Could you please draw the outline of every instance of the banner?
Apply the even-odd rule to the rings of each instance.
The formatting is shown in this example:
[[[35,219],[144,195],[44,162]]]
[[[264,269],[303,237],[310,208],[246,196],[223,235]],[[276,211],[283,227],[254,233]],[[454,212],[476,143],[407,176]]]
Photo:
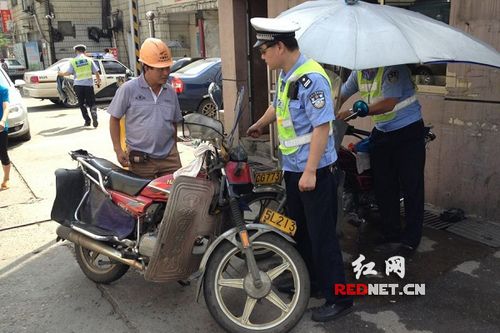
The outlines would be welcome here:
[[[2,22],[2,30],[4,33],[12,31],[11,30],[12,26],[12,22],[11,11],[9,10],[0,10],[0,14]]]
[[[30,70],[38,70],[43,69],[43,66],[40,60],[40,52],[38,47],[38,43],[36,41],[32,42],[26,42],[25,45],[26,55],[28,63],[28,66]]]

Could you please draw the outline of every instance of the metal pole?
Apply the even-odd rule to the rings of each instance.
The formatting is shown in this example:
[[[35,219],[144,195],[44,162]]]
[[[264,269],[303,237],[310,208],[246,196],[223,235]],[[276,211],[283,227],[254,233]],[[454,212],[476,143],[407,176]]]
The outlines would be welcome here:
[[[155,38],[155,29],[154,24],[155,14],[153,11],[149,11],[147,12],[146,13],[146,17],[148,21],[149,33],[149,37]]]
[[[135,55],[135,62],[130,66],[133,66],[136,74],[139,75],[143,66],[139,60],[139,52],[140,48],[139,41],[139,35],[138,12],[138,0],[129,0],[130,18],[130,26],[131,34],[133,41],[134,48],[133,51]]]

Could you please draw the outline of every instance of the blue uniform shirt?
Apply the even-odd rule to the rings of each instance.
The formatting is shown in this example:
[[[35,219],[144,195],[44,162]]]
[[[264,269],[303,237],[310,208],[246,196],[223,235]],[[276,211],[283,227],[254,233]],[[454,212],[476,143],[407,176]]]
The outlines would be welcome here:
[[[293,123],[294,128],[297,136],[305,135],[312,132],[314,128],[334,120],[334,114],[330,88],[328,81],[320,73],[311,73],[307,75],[312,82],[307,88],[299,83],[298,96],[297,100],[290,100],[289,109]],[[284,171],[303,172],[309,156],[310,144],[299,146],[299,150],[296,153],[288,155],[282,155],[282,168]],[[321,168],[329,165],[333,163],[337,160],[337,156],[334,146],[334,141],[333,136],[329,136],[326,148],[317,168]],[[305,63],[307,59],[302,54],[296,63],[288,73],[281,72],[280,76],[283,81],[281,88],[284,89],[285,82],[298,67]],[[325,103],[318,108],[314,106],[313,102],[317,96],[324,96]],[[277,96],[276,94],[273,105],[276,109]]]
[[[398,103],[415,94],[415,87],[409,69],[406,65],[393,66],[385,67],[382,80],[382,94],[384,98],[398,98]],[[393,131],[404,127],[421,119],[422,119],[420,102],[416,101],[408,106],[397,111],[395,118],[389,121],[375,123],[375,127],[379,130],[385,132]],[[353,70],[346,82],[342,85],[341,94],[344,97],[349,97],[358,91],[357,72]]]
[[[85,79],[78,79],[75,74],[75,71],[73,67],[69,61],[68,66],[66,72],[75,75],[74,84],[76,86],[93,86],[93,78]],[[99,69],[94,61],[90,58],[87,58],[91,60],[92,68],[92,73],[94,74],[99,71]],[[85,56],[83,54],[79,54],[76,58],[80,58]]]
[[[0,85],[0,100],[1,98],[0,105],[0,120],[3,116],[4,111],[3,108],[3,103],[5,102],[9,102],[9,92],[8,88]],[[7,122],[6,120],[4,129],[3,131],[7,132],[8,130],[8,120]]]

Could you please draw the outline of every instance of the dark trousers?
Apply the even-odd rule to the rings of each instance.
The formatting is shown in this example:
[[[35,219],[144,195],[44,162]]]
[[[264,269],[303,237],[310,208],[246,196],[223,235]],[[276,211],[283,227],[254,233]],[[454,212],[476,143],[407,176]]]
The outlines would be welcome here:
[[[88,114],[88,111],[85,105],[89,107],[91,113],[96,112],[95,97],[94,90],[93,86],[86,86],[74,85],[74,89],[78,99],[78,104],[81,110],[83,118],[86,122],[90,122],[90,118]]]
[[[8,132],[4,130],[3,129],[0,133],[0,160],[2,165],[8,165],[10,164],[10,160],[7,152],[8,138]]]
[[[317,169],[316,187],[314,191],[300,192],[298,186],[302,173],[288,172],[284,174],[287,196],[287,214],[297,222],[297,231],[295,235],[298,250],[306,262],[311,278],[312,284],[316,283],[323,293],[327,301],[333,303],[339,300],[333,293],[334,284],[345,284],[345,277],[342,256],[336,233],[336,225],[337,205],[336,190],[337,184],[329,167]]]
[[[424,128],[423,121],[420,120],[398,130],[390,132],[384,132],[374,129],[371,136],[371,165],[374,177],[375,193],[383,221],[383,227],[385,235],[389,240],[398,240],[413,247],[417,247],[421,241],[424,206],[424,177],[425,155]],[[405,218],[405,226],[401,233],[400,208],[400,196],[401,192],[404,198]]]

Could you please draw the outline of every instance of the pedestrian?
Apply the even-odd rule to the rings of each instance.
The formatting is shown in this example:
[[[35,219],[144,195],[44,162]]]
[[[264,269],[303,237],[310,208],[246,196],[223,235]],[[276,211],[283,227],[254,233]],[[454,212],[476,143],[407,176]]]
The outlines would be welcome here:
[[[80,44],[73,47],[76,55],[73,59],[71,59],[66,71],[57,73],[60,76],[74,75],[75,77],[73,86],[78,99],[78,104],[85,122],[83,126],[90,126],[91,122],[91,119],[88,114],[87,106],[89,107],[92,120],[92,124],[94,128],[98,127],[97,109],[95,101],[95,96],[93,84],[93,79],[92,75],[95,74],[97,86],[100,86],[101,78],[100,80],[99,69],[92,59],[85,55],[86,49],[85,45]]]
[[[111,53],[109,48],[105,48],[104,51],[103,59],[115,59],[114,55]]]
[[[357,71],[353,71],[341,89],[341,98],[342,102],[359,90],[362,99],[369,105],[369,114],[374,122],[375,126],[370,137],[370,160],[373,173],[376,199],[381,213],[384,238],[383,242],[387,243],[386,250],[409,254],[417,248],[421,240],[424,208],[424,176],[425,154],[424,127],[421,111],[421,106],[416,97],[415,88],[409,68],[404,65],[398,65]],[[405,227],[401,229],[400,208],[400,196],[402,192],[404,197]],[[352,112],[348,111],[343,111],[338,114],[338,118],[344,119]]]
[[[1,101],[0,110],[0,158],[2,166],[3,172],[3,178],[2,182],[0,186],[0,190],[5,190],[9,188],[9,179],[11,166],[11,162],[9,158],[7,150],[8,140],[8,116],[9,112],[8,108],[9,104],[9,92],[7,87],[0,85],[0,97]]]
[[[320,307],[313,309],[312,317],[313,321],[330,321],[352,311],[353,302],[351,298],[333,294],[335,284],[345,284],[345,277],[342,256],[336,233],[337,185],[333,174],[337,157],[334,147],[334,140],[331,130],[331,123],[334,119],[330,80],[321,66],[315,61],[306,59],[300,52],[294,32],[300,28],[296,24],[278,19],[264,18],[252,18],[251,23],[257,33],[257,41],[255,45],[261,53],[261,57],[272,70],[281,70],[277,85],[277,91],[273,104],[269,106],[264,115],[248,129],[247,134],[257,138],[269,124],[277,120],[278,131],[287,198],[287,213],[297,224],[296,240],[298,249],[305,261],[311,277],[311,293],[315,294],[319,290],[327,301]]]
[[[170,67],[173,63],[170,49],[160,39],[152,38],[146,38],[140,49],[140,60],[142,64],[143,70],[140,76],[124,83],[117,91],[108,109],[110,116],[110,132],[114,150],[121,166],[129,166],[131,171],[145,178],[155,178],[173,172],[181,167],[181,162],[177,147],[177,123],[183,119],[176,93],[172,87],[167,82],[170,71]],[[125,116],[126,150],[122,149],[121,142],[120,119]]]

